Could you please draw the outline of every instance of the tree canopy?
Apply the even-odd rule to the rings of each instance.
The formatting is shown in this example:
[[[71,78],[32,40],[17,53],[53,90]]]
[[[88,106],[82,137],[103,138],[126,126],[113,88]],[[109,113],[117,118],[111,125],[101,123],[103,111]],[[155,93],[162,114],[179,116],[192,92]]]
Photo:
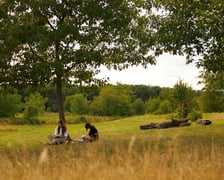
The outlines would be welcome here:
[[[0,3],[0,85],[21,86],[28,86],[26,85],[39,86],[45,84],[55,84],[58,107],[59,119],[65,121],[64,115],[62,91],[62,86],[68,84],[91,84],[92,82],[99,83],[93,76],[98,73],[101,65],[121,70],[130,66],[142,64],[141,65],[145,66],[156,63],[154,56],[167,52],[174,54],[185,55],[188,63],[193,62],[195,57],[200,56],[201,58],[197,63],[197,67],[203,67],[207,73],[223,74],[224,68],[224,30],[224,11],[224,2],[220,0],[203,0],[199,1],[193,0],[168,0],[91,0],[18,0],[14,1],[10,0],[2,0]]]
[[[155,27],[157,30],[156,36],[157,44],[157,53],[170,52],[174,54],[186,55],[188,62],[192,62],[196,56],[200,56],[201,58],[197,63],[198,67],[203,67],[206,71],[215,73],[218,72],[223,72],[224,68],[224,39],[223,41],[224,35],[224,15],[224,1],[220,0],[202,0],[198,1],[194,0],[177,0],[179,1],[173,0],[168,1],[166,0],[156,0],[154,5],[157,10],[155,14]]]
[[[155,63],[155,59],[148,54],[150,47],[149,38],[151,33],[150,28],[146,28],[149,24],[149,20],[146,16],[142,14],[142,7],[146,5],[146,0],[133,1],[123,0],[50,0],[40,0],[36,1],[30,0],[4,0],[0,5],[0,21],[1,27],[0,31],[1,35],[0,43],[1,55],[6,58],[1,58],[1,84],[20,85],[39,85],[47,83],[52,83],[56,84],[59,116],[59,119],[64,120],[62,92],[61,91],[63,84],[70,83],[89,83],[93,81],[93,75],[98,72],[98,68],[103,65],[117,69],[121,69],[126,68],[131,65],[136,65],[140,64],[145,65]]]

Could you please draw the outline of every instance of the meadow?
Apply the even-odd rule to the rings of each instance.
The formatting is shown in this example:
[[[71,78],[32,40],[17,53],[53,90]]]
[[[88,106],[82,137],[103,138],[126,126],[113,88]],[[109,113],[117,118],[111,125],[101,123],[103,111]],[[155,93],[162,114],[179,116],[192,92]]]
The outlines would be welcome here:
[[[105,180],[120,179],[146,179],[171,180],[175,179],[179,180],[198,179],[209,180],[224,179],[224,113],[211,113],[209,114],[204,114],[202,118],[212,120],[212,125],[208,126],[202,126],[192,122],[191,126],[175,128],[162,129],[140,130],[139,126],[145,124],[153,122],[160,122],[170,120],[170,115],[151,115],[137,116],[102,122],[97,122],[93,123],[98,129],[100,133],[100,137],[99,142],[78,144],[78,143],[55,146],[50,146],[44,144],[48,141],[47,136],[53,133],[56,124],[28,125],[19,126],[15,125],[0,125],[0,156],[1,162],[0,179],[11,180],[17,179],[32,180],[43,180],[47,179],[52,180],[69,179],[101,179]],[[79,124],[67,124],[68,129],[70,134],[73,139],[79,139],[81,135],[87,133],[84,127],[84,123]]]

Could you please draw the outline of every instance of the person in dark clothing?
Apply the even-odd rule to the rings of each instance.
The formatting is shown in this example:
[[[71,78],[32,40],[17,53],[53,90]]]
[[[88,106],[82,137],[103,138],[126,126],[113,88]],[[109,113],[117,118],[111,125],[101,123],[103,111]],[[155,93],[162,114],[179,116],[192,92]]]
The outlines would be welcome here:
[[[88,130],[89,128],[89,133],[87,135],[83,135],[82,140],[79,142],[93,142],[98,140],[99,138],[98,130],[97,130],[95,126],[91,125],[90,123],[86,123],[85,125],[85,129]]]

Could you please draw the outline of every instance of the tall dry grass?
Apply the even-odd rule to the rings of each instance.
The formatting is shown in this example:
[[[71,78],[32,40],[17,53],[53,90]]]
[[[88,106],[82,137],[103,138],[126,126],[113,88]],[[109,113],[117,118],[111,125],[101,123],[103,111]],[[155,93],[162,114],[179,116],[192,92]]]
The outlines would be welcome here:
[[[163,180],[213,180],[224,179],[224,159],[224,148],[220,148],[219,144],[214,139],[207,143],[201,141],[193,140],[187,145],[182,143],[181,137],[177,137],[162,143],[159,137],[155,143],[150,143],[137,139],[133,137],[127,142],[120,141],[116,142],[100,141],[96,143],[78,144],[55,146],[45,146],[39,149],[20,149],[1,152],[0,158],[1,160],[0,179],[11,180],[80,180],[90,179],[105,180],[124,180],[129,179],[138,180],[142,179]]]

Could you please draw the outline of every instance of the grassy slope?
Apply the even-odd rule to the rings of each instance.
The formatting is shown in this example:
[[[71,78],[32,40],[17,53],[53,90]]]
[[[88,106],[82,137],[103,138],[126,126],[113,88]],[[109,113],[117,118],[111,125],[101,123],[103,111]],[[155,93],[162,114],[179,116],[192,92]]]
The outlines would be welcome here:
[[[19,126],[0,126],[0,157],[2,164],[0,171],[0,179],[10,180],[14,179],[33,180],[78,179],[106,179],[110,180],[114,179],[121,180],[127,179],[136,180],[142,179],[169,180],[178,180],[201,179],[205,180],[218,179],[224,179],[223,169],[224,165],[223,157],[224,155],[224,114],[205,114],[205,118],[213,120],[213,124],[209,126],[198,125],[194,123],[188,127],[164,129],[143,130],[139,130],[140,125],[152,122],[159,122],[169,120],[169,116],[157,116],[149,115],[126,118],[113,121],[94,123],[100,132],[100,140],[96,143],[74,144],[62,146],[48,146],[43,144],[47,141],[47,135],[53,132],[55,125]],[[68,124],[69,131],[73,139],[78,138],[86,132],[82,124]]]
[[[204,117],[213,120],[212,126],[206,126],[198,125],[193,122],[191,126],[187,127],[163,129],[144,130],[140,130],[139,127],[140,125],[149,123],[153,122],[157,122],[168,121],[171,117],[168,115],[152,115],[136,116],[117,120],[113,121],[103,122],[93,123],[98,129],[100,133],[100,139],[103,141],[115,141],[120,139],[129,141],[133,137],[138,140],[147,141],[151,140],[152,141],[159,138],[166,139],[172,139],[178,137],[186,137],[187,139],[191,138],[202,137],[206,138],[207,137],[224,138],[224,113],[219,114],[215,113],[213,114],[205,114]],[[47,125],[23,126],[18,126],[4,125],[0,126],[0,149],[10,148],[17,147],[22,147],[39,146],[44,144],[48,141],[47,136],[53,133],[55,126],[54,124]],[[87,133],[84,128],[84,124],[68,124],[67,126],[70,134],[73,139],[77,139],[81,137],[81,135]]]

